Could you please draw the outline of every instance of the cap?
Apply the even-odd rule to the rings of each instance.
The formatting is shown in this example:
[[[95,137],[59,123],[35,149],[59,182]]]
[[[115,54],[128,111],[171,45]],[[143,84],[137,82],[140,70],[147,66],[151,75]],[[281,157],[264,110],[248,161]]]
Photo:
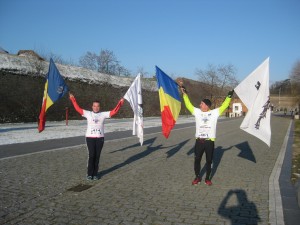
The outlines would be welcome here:
[[[209,107],[211,107],[211,101],[208,99],[203,99],[202,102],[203,102]]]

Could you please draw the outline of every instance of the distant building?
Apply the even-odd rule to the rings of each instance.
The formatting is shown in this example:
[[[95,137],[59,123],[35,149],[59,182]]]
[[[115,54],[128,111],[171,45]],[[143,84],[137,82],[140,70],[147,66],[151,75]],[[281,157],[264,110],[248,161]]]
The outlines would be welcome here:
[[[245,116],[248,110],[246,106],[243,103],[238,97],[233,97],[230,104],[228,109],[224,112],[227,118],[228,117],[236,117]],[[214,108],[220,107],[226,96],[218,96],[213,99],[213,103],[215,103]]]
[[[236,103],[233,103],[232,106],[232,116],[235,117],[239,117],[243,115],[243,112],[242,103],[238,103],[240,102]]]
[[[244,104],[238,97],[236,97],[232,99],[231,104],[230,117],[236,117],[245,116],[248,111],[247,107]]]

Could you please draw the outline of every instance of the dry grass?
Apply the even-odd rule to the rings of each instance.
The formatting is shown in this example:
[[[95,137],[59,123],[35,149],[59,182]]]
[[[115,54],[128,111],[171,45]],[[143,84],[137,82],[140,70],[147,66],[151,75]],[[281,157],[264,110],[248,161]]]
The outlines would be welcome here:
[[[292,165],[292,169],[291,180],[294,185],[300,178],[300,120],[295,120],[294,140],[293,147],[293,154]]]

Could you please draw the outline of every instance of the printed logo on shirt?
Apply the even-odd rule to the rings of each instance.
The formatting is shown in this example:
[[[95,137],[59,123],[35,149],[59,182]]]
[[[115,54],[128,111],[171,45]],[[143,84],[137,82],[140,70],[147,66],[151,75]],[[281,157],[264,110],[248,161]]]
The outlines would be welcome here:
[[[92,135],[100,134],[101,136],[102,131],[101,133],[101,129],[91,129],[91,135]]]
[[[100,121],[96,118],[94,119],[93,120],[94,123],[98,123]]]
[[[206,117],[201,120],[206,124],[206,123],[210,120]]]

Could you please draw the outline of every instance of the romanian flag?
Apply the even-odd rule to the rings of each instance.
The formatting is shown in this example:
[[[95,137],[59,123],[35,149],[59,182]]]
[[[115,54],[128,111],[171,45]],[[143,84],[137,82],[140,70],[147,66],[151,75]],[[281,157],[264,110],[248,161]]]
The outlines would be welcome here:
[[[52,59],[50,59],[50,61],[48,73],[46,79],[44,92],[41,111],[39,117],[39,123],[38,128],[39,132],[43,131],[45,127],[46,117],[46,112],[48,108],[52,105],[65,94],[68,90],[68,88],[63,79]]]
[[[178,118],[180,112],[181,106],[181,100],[180,95],[178,89],[178,84],[171,78],[156,66],[156,74],[158,86],[160,102],[161,115],[162,119],[162,130],[163,134],[167,139]]]

